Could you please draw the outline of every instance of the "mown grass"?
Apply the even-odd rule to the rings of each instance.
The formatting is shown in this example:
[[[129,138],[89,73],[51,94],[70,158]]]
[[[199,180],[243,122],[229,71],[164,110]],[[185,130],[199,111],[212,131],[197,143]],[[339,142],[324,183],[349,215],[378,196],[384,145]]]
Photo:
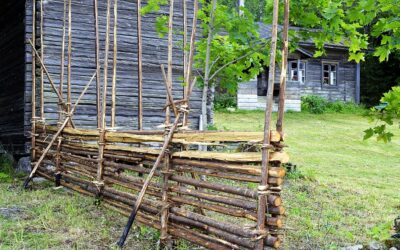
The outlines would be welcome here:
[[[400,193],[398,187],[400,176],[400,129],[393,130],[396,136],[392,143],[386,144],[373,140],[363,141],[363,130],[371,126],[361,114],[336,114],[332,113],[317,115],[305,113],[287,113],[285,117],[285,134],[286,142],[292,163],[296,165],[301,174],[292,174],[290,179],[286,182],[284,192],[284,201],[287,209],[285,249],[335,249],[339,247],[358,243],[365,244],[372,240],[381,240],[390,236],[390,229],[393,221],[400,213]],[[264,115],[261,111],[244,112],[240,111],[236,113],[228,113],[220,112],[216,114],[216,127],[228,130],[263,131]]]
[[[286,142],[292,163],[297,165],[299,172],[290,174],[284,189],[284,200],[287,210],[285,244],[283,249],[335,249],[339,247],[359,243],[364,244],[374,239],[382,239],[389,236],[391,224],[394,218],[400,214],[400,193],[398,187],[400,176],[400,130],[393,130],[396,136],[391,144],[378,143],[374,140],[362,141],[363,131],[371,125],[359,114],[327,114],[315,115],[304,113],[287,113],[285,120]],[[0,208],[18,208],[18,212],[6,216],[0,210],[0,249],[106,249],[113,248],[126,222],[126,218],[112,211],[95,205],[93,198],[71,193],[63,189],[55,190],[51,183],[34,184],[34,190],[24,191],[20,189],[21,181],[9,177],[0,180]],[[239,111],[234,113],[216,112],[216,127],[227,130],[262,131],[264,120],[263,112],[258,111],[248,112]],[[127,249],[157,249],[158,233],[146,227],[136,227],[128,238]],[[182,240],[178,249],[193,249],[186,242]]]
[[[84,196],[61,189],[55,190],[52,183],[46,182],[34,184],[34,189],[27,191],[21,190],[22,180],[14,180],[0,183],[0,249],[116,249],[116,242],[122,231],[127,219],[119,214],[102,207],[95,206],[93,198]],[[126,245],[127,249],[157,249],[158,234],[149,227],[134,227]]]

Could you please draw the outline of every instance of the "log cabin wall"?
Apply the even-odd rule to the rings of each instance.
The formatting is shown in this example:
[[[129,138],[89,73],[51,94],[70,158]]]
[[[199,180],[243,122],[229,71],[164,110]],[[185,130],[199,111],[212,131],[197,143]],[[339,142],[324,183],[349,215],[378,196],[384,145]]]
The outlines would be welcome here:
[[[311,58],[306,60],[306,79],[304,84],[298,82],[300,91],[302,96],[311,95],[318,95],[330,101],[337,101],[352,102],[356,101],[357,71],[357,63],[348,61],[348,53],[347,51],[332,49],[327,49],[327,54],[321,58]],[[322,83],[322,67],[324,62],[337,64],[337,84],[330,86]]]
[[[24,46],[24,37],[25,27],[24,23],[25,13],[25,1],[1,1],[0,4],[0,143],[4,146],[7,151],[12,152],[19,155],[25,153],[24,142],[25,142],[24,135],[24,73],[25,69]]]
[[[310,58],[298,52],[289,55],[289,61],[295,61],[300,60],[305,63],[305,81],[303,82],[290,80],[288,72],[288,77],[286,89],[286,103],[285,110],[297,111],[301,111],[301,96],[313,95],[320,96],[330,101],[358,102],[359,88],[358,68],[356,63],[347,61],[348,55],[347,50],[331,49],[326,49],[327,54],[320,58]],[[268,86],[268,68],[266,71],[259,75],[258,78],[245,83],[240,84],[238,90],[238,108],[243,109],[264,109],[266,100],[266,90]],[[322,83],[323,63],[331,63],[337,65],[337,81],[335,85],[327,85]],[[275,97],[274,110],[277,110],[277,99],[279,87],[280,76],[281,72],[278,66],[275,73]],[[314,53],[314,47],[306,47],[307,51]]]
[[[137,31],[136,1],[118,0],[118,46],[117,79],[116,127],[123,129],[137,129],[138,96],[137,63]],[[158,13],[151,13],[142,17],[143,62],[143,125],[145,129],[153,129],[164,122],[165,113],[163,109],[166,101],[166,93],[159,64],[167,65],[167,36],[161,37],[155,28],[156,17],[162,15],[168,15],[168,6],[163,6]],[[83,88],[95,71],[95,41],[93,9],[93,0],[72,0],[72,101],[74,102]],[[63,0],[42,1],[44,3],[44,21],[43,25],[44,45],[44,62],[57,86],[59,83],[62,36],[63,12]],[[182,1],[175,1],[174,30],[174,77],[173,92],[175,99],[182,98],[183,90],[182,82],[183,66],[182,37],[181,31],[183,22]],[[95,84],[93,84],[77,109],[73,118],[76,126],[82,128],[96,128],[96,99]],[[57,99],[45,75],[44,79],[45,93],[45,118],[47,124],[56,124],[58,116]],[[25,134],[29,134],[30,130],[31,57],[31,50],[28,44],[26,50],[26,63]],[[106,1],[99,1],[99,20],[101,71],[103,75],[106,17]],[[111,89],[113,50],[113,10],[111,10],[108,97],[107,126],[110,126],[111,103]],[[191,127],[197,128],[201,104],[201,91],[195,88],[191,100]],[[32,6],[29,0],[26,7],[27,29],[26,37],[30,38]],[[193,13],[192,5],[188,3],[188,33],[191,33],[191,20]],[[64,98],[66,94],[67,73],[67,53],[65,59]],[[39,27],[40,1],[37,1],[37,25]],[[40,33],[37,26],[37,49],[40,51]],[[37,86],[40,81],[40,75],[37,70]]]

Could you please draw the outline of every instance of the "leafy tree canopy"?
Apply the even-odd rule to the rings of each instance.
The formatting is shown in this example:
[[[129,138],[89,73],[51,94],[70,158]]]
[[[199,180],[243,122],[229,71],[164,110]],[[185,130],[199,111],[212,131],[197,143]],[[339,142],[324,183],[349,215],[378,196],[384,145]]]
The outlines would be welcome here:
[[[377,42],[374,47],[374,55],[378,57],[381,62],[387,60],[392,52],[400,49],[400,6],[397,0],[299,0],[295,1],[291,1],[291,15],[290,20],[292,25],[307,28],[291,36],[301,36],[302,39],[307,38],[312,38],[315,44],[318,49],[315,55],[317,57],[324,54],[324,44],[329,43],[342,43],[348,46],[350,54],[349,59],[358,62],[365,60],[366,51],[371,46],[370,42],[373,38]],[[271,13],[273,0],[267,0],[267,13]],[[266,20],[270,20],[269,15]]]
[[[234,93],[237,87],[238,82],[246,81],[255,77],[263,68],[264,62],[268,62],[268,42],[260,38],[258,30],[258,26],[252,13],[246,8],[242,8],[242,15],[239,15],[238,11],[226,5],[218,3],[215,12],[215,18],[213,26],[213,37],[211,45],[210,62],[211,62],[210,73],[210,84],[214,83],[218,81],[220,87]],[[204,68],[206,57],[207,39],[209,28],[211,5],[202,1],[202,8],[199,13],[199,18],[201,22],[203,34],[203,38],[197,43],[196,68]]]

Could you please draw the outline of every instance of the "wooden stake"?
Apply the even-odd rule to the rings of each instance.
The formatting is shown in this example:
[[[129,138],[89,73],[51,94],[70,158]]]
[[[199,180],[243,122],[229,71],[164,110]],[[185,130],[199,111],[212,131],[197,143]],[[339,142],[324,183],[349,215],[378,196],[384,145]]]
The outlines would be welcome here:
[[[281,72],[287,72],[288,49],[289,43],[288,39],[289,21],[290,4],[290,0],[284,0],[284,21],[283,40],[282,57],[282,61]],[[276,126],[276,130],[281,133],[283,132],[283,125],[285,100],[286,92],[286,73],[281,73],[280,78],[280,89],[279,96],[278,113],[278,117]]]
[[[40,114],[41,120],[43,120],[45,116],[44,115],[44,72],[43,67],[42,65],[40,72],[40,76],[41,80],[40,81]],[[43,21],[44,13],[43,15],[44,10],[43,5],[43,0],[40,0],[40,45],[41,58],[44,60],[44,45],[43,26]]]
[[[112,85],[112,89],[111,118],[111,127],[115,127],[116,125],[116,120],[115,122],[116,116],[116,90],[117,70],[117,36],[118,8],[118,0],[114,0],[114,26],[113,37],[114,35],[113,42],[113,68]]]
[[[164,159],[163,176],[163,180],[162,197],[163,207],[161,213],[161,233],[160,240],[166,242],[168,239],[168,218],[169,214],[168,193],[168,184],[169,178],[170,172],[169,174],[170,166],[170,154],[168,150],[168,148],[165,153]]]
[[[172,69],[173,57],[172,52],[173,54],[173,29],[174,9],[174,0],[170,0],[169,18],[168,27],[168,57],[167,74],[168,88],[169,86],[171,92],[172,92],[173,82],[173,74]],[[167,116],[169,116],[169,108],[167,108],[168,113],[166,117],[166,121],[167,120]]]
[[[64,0],[63,15],[63,33],[62,37],[61,54],[60,73],[60,79],[59,90],[61,98],[63,98],[63,92],[64,74],[65,54],[65,44],[66,24],[66,12],[67,4],[65,0]],[[62,114],[63,108],[61,103],[59,103],[59,123],[61,123],[63,118]]]
[[[98,10],[98,0],[94,0],[94,9],[95,29],[95,46],[96,74],[96,99],[97,119],[97,128],[101,127],[101,97],[101,75],[100,56],[99,35],[99,31]]]
[[[186,92],[185,97],[186,97],[190,96],[194,85],[190,85],[191,81],[192,75],[192,71],[194,58],[195,46],[195,42],[197,26],[198,8],[198,0],[194,0],[194,11],[192,23],[192,29],[190,41],[189,54],[187,65],[187,68],[185,78],[185,84],[189,84],[189,85],[186,89]],[[186,113],[184,117],[183,125],[187,127],[188,121],[188,117]],[[189,109],[189,101],[187,101],[187,105]],[[196,82],[195,80],[194,83]],[[188,98],[183,98],[186,99]]]
[[[143,85],[142,80],[143,82],[142,67],[142,29],[141,12],[140,14],[141,8],[141,0],[137,0],[137,32],[138,54],[138,85],[138,130],[142,130],[143,128],[143,102],[142,97],[143,93]]]
[[[70,113],[69,113],[64,121],[58,130],[53,136],[52,140],[51,140],[39,159],[36,163],[30,174],[26,180],[25,181],[23,187],[27,188],[29,183],[32,179],[36,172],[38,168],[46,156],[52,146],[61,133],[70,121],[70,120],[74,113],[81,100],[81,99],[88,89],[92,82],[96,74],[97,73],[94,73],[90,80],[83,90],[72,108]]]
[[[68,54],[67,76],[67,113],[70,113],[71,109],[71,70],[72,64],[71,60],[72,48],[72,0],[67,0],[69,1],[68,6]],[[68,126],[70,125],[69,123]]]
[[[279,0],[274,0],[273,14],[272,33],[271,44],[270,57],[269,74],[269,78],[265,116],[264,137],[262,151],[262,168],[261,181],[260,185],[258,189],[259,192],[257,217],[257,229],[261,232],[265,231],[265,218],[267,198],[268,186],[268,166],[270,154],[269,150],[270,140],[270,135],[271,131],[270,129],[272,112],[273,100],[273,94],[275,74],[276,47],[277,39],[278,22],[279,8]],[[262,237],[258,242],[257,249],[262,250],[264,247],[264,240]]]
[[[147,177],[145,182],[136,200],[135,205],[128,220],[128,222],[120,239],[118,242],[118,247],[122,248],[128,235],[132,225],[135,219],[142,202],[147,189],[153,176],[154,176],[155,172],[162,160],[165,156],[165,153],[169,145],[173,135],[178,125],[180,119],[181,113],[178,113],[178,116],[176,117],[174,122],[166,138],[160,153],[158,156],[154,165]]]
[[[34,161],[36,160],[36,149],[35,151],[36,143],[36,55],[35,51],[36,37],[36,0],[32,0],[32,39],[31,43],[32,47],[32,71],[31,75],[32,79],[32,83],[31,110],[31,130],[32,134],[31,141],[31,147],[32,151],[31,160]]]
[[[111,0],[107,0],[106,28],[105,46],[104,71],[103,76],[104,74],[104,79],[102,99],[102,104],[101,121],[99,141],[98,162],[97,181],[99,185],[101,185],[103,176],[104,168],[103,162],[104,160],[105,137],[106,121],[107,96],[108,74],[108,64],[109,44],[110,22],[110,10]]]
[[[187,59],[188,55],[187,46],[187,5],[186,0],[182,0],[183,16],[183,76],[184,82],[183,95],[183,99],[186,99],[187,92],[187,88],[189,88],[190,87],[188,82],[184,81],[186,80],[187,72],[187,66],[188,62]]]

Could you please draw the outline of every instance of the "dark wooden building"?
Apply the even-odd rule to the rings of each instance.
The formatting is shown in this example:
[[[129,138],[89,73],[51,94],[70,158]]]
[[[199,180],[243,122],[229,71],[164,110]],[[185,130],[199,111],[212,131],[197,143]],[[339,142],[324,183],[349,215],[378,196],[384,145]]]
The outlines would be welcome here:
[[[25,154],[29,152],[29,140],[31,128],[31,102],[32,66],[31,47],[27,41],[32,38],[32,0],[18,0],[14,1],[1,1],[0,6],[0,143],[8,150],[18,154]],[[118,50],[116,96],[116,129],[137,129],[138,97],[138,61],[136,1],[130,0],[118,0],[118,33],[117,45]],[[143,63],[143,121],[145,129],[153,129],[164,122],[164,106],[166,102],[166,93],[160,68],[160,64],[167,64],[167,37],[161,37],[156,30],[156,17],[163,14],[168,16],[168,6],[163,6],[159,12],[146,14],[142,19]],[[72,51],[71,62],[72,100],[75,100],[95,71],[95,33],[93,0],[72,0]],[[36,2],[36,49],[40,52],[43,47],[44,62],[56,85],[60,82],[64,0],[44,0]],[[174,77],[173,92],[176,99],[182,98],[183,92],[182,78],[183,64],[182,36],[183,14],[182,1],[175,1],[174,31]],[[93,84],[76,111],[74,117],[76,127],[96,127],[96,97],[95,84]],[[56,124],[58,117],[58,98],[44,75],[44,118],[47,124]],[[106,1],[99,1],[100,59],[103,66],[104,56],[106,17]],[[201,93],[195,88],[191,100],[191,127],[198,127],[201,101]],[[109,87],[111,80],[113,53],[113,29],[111,28],[109,60]],[[36,61],[36,81],[38,86],[41,81],[41,67]],[[193,6],[188,3],[188,24],[192,22]],[[66,89],[67,74],[64,74],[64,86]],[[43,44],[40,43],[41,31],[43,35]],[[41,11],[43,11],[43,21],[41,25]],[[65,62],[65,73],[67,69],[67,56]],[[111,16],[111,27],[115,25]],[[38,105],[37,114],[41,114]],[[192,30],[189,24],[188,33]],[[106,126],[110,126],[109,120]]]
[[[288,61],[287,80],[286,101],[286,105],[285,109],[300,111],[301,107],[300,96],[313,95],[321,96],[330,101],[335,101],[354,102],[359,103],[360,99],[360,65],[354,62],[348,62],[349,55],[347,47],[341,44],[329,44],[325,45],[326,53],[323,57],[314,58],[315,47],[313,41],[302,41],[299,45],[295,52],[289,54]],[[243,109],[260,109],[265,108],[265,98],[268,85],[268,67],[265,71],[252,81],[240,84],[238,91],[238,108]],[[260,23],[260,34],[265,38],[269,38],[271,33],[271,26]],[[274,95],[276,98],[279,94],[280,67],[276,67]]]

